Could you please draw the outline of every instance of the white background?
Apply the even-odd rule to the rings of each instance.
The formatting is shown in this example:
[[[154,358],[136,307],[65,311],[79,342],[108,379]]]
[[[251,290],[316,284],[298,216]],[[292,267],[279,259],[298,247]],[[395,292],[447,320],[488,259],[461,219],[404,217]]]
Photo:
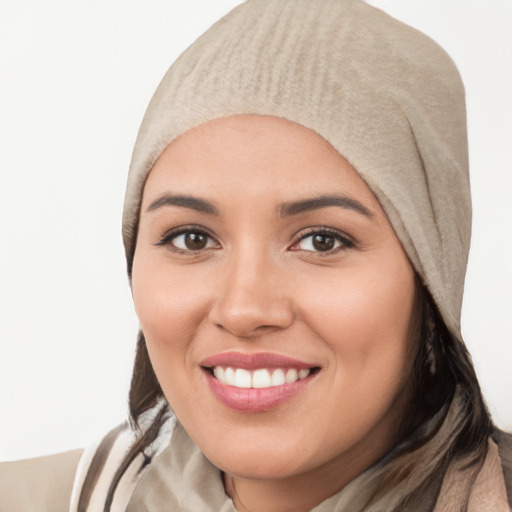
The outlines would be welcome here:
[[[213,22],[239,2],[235,0],[109,0],[0,0],[0,459],[13,459],[86,446],[127,416],[126,403],[137,328],[125,272],[120,228],[124,183],[137,128],[153,91],[171,62]],[[376,0],[370,2],[429,34],[448,50],[461,70],[467,90],[474,210],[474,232],[463,319],[464,333],[492,412],[499,425],[512,430],[512,268],[512,31],[512,0]]]

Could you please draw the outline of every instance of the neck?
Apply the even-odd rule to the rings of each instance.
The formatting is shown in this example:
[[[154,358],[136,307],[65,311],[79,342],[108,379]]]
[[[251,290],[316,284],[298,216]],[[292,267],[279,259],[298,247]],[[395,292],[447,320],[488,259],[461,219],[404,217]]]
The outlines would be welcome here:
[[[306,512],[336,494],[378,460],[396,444],[402,435],[398,430],[399,418],[396,413],[386,417],[354,445],[323,465],[302,473],[282,478],[268,479],[260,479],[246,478],[225,473],[224,478],[226,494],[231,497],[238,512]]]
[[[272,481],[246,479],[225,475],[225,485],[227,494],[231,497],[238,512],[306,512],[338,491],[339,479],[334,486],[332,481],[329,487],[324,480],[322,487],[309,487],[311,482],[306,482],[307,478],[302,477],[289,478],[285,480]]]
[[[226,493],[231,497],[238,512],[306,512],[340,491],[388,451],[394,443],[376,446],[371,443],[360,449],[355,449],[343,456],[330,461],[322,467],[301,474],[279,479],[252,479],[224,474],[224,478]]]

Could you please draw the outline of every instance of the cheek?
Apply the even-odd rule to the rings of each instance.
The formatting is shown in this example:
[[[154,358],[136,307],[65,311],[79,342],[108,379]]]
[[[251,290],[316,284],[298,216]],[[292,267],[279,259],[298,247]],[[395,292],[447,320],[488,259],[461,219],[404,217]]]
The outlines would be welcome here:
[[[174,357],[178,354],[185,354],[189,352],[193,334],[204,317],[204,313],[208,299],[205,288],[192,286],[185,272],[172,271],[170,266],[148,258],[143,253],[135,256],[132,277],[132,289],[134,304],[141,327],[144,333],[147,345],[155,367],[160,366],[159,359],[178,360]]]
[[[184,272],[172,272],[172,267],[149,258],[141,252],[134,260],[132,276],[132,291],[135,308],[145,339],[151,362],[158,380],[167,399],[175,411],[187,415],[189,404],[195,403],[194,398],[197,392],[196,383],[190,378],[194,368],[194,337],[204,317],[206,297],[202,289],[190,285],[190,281]]]
[[[369,393],[383,389],[396,387],[403,380],[411,345],[411,320],[414,304],[414,274],[407,260],[399,260],[390,264],[385,264],[350,268],[333,273],[330,280],[315,280],[315,286],[306,286],[296,291],[296,295],[303,304],[302,310],[309,324],[325,342],[333,355],[332,360],[337,367],[335,374],[337,379],[342,379],[351,386],[360,386],[361,393],[366,386]]]

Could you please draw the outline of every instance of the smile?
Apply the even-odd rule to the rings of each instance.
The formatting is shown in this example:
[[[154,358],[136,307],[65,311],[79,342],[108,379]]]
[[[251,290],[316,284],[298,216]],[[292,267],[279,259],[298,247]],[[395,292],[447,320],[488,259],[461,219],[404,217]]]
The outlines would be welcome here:
[[[287,384],[291,384],[299,380],[306,378],[311,373],[311,369],[279,368],[262,368],[251,371],[247,369],[229,367],[215,366],[213,369],[213,374],[221,383],[238,388],[254,388],[261,389],[280,386]]]
[[[277,354],[247,354],[236,352],[228,352],[215,355],[203,360],[200,365],[210,390],[221,403],[231,409],[242,412],[251,413],[269,411],[290,400],[307,389],[319,372],[321,367]]]

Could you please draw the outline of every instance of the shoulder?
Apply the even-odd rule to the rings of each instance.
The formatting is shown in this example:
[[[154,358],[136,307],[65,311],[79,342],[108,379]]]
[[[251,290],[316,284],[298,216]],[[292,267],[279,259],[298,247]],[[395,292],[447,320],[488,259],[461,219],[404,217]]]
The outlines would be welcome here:
[[[444,512],[448,510],[458,510],[462,503],[465,503],[464,509],[468,512],[510,512],[510,489],[507,485],[507,470],[503,458],[503,442],[499,442],[494,434],[488,441],[487,453],[484,460],[479,464],[475,465],[472,454],[453,460],[449,466],[444,477],[438,499],[436,503],[435,512]]]
[[[507,474],[502,457],[503,453],[498,444],[491,438],[488,442],[489,445],[487,455],[479,472],[474,482],[468,505],[468,512],[493,511],[500,511],[508,512],[510,509],[510,497],[507,487]]]
[[[81,456],[82,450],[76,450],[58,454],[17,461],[0,463],[0,511],[5,512],[67,512],[69,504],[75,473]]]
[[[496,429],[495,430],[493,437],[497,445],[500,459],[502,465],[506,489],[507,491],[508,499],[512,508],[512,434]]]

